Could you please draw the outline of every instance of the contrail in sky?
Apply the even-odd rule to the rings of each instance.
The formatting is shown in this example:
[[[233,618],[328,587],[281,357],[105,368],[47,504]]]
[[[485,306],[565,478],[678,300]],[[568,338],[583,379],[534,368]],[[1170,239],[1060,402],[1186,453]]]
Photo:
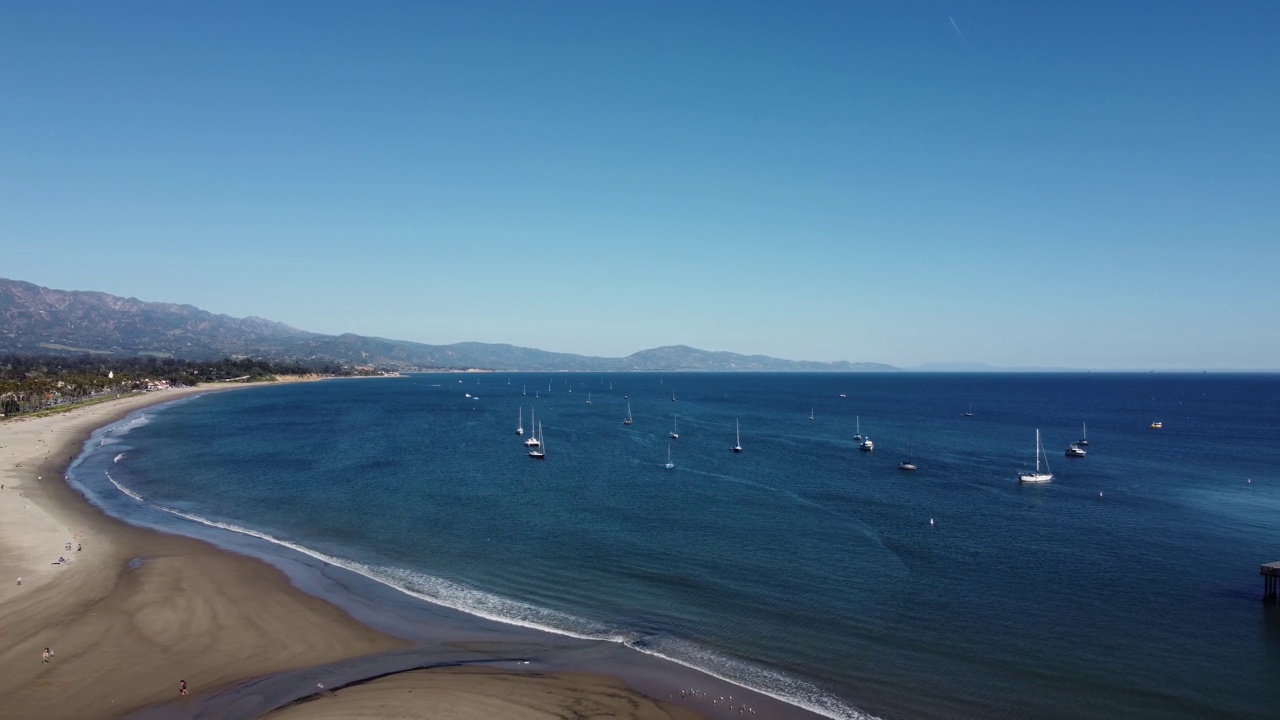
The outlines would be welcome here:
[[[952,16],[948,15],[948,18],[956,32],[970,53],[972,54],[972,49],[955,20]]]

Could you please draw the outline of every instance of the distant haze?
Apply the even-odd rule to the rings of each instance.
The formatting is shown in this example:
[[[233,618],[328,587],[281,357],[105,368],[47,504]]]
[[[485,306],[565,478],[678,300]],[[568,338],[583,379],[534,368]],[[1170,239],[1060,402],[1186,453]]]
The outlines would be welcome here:
[[[1280,3],[1067,3],[691,3],[537,3],[493,0],[477,3],[160,5],[129,13],[112,4],[21,3],[0,10],[0,73],[7,111],[0,115],[1,274],[44,286],[184,303],[235,318],[259,316],[330,337],[348,333],[438,345],[475,341],[618,359],[647,347],[687,346],[796,359],[885,363],[900,367],[959,362],[1002,367],[1121,369],[1280,369],[1280,285],[1273,279],[1280,262],[1280,142],[1272,120],[1280,115]]]

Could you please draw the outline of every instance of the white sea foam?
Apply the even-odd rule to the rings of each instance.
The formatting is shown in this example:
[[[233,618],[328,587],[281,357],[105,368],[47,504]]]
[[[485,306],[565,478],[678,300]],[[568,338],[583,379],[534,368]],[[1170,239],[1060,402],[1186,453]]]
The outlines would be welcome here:
[[[872,720],[876,719],[805,681],[718,654],[705,648],[674,638],[652,638],[634,631],[613,629],[601,623],[474,589],[458,583],[403,568],[372,565],[334,556],[252,529],[207,518],[147,501],[106,474],[112,484],[123,493],[167,513],[207,526],[256,538],[348,570],[412,597],[493,621],[582,639],[615,642],[637,651],[664,659],[835,720]]]
[[[112,434],[123,434],[139,427],[145,426],[151,422],[150,417],[144,413],[140,414],[126,422],[112,429]]]
[[[107,478],[118,490],[137,501],[146,503],[147,501],[139,495],[131,490],[123,486],[112,477],[109,472],[104,472],[104,474]]]
[[[123,452],[116,455],[112,463],[118,463],[125,457],[127,453]]]
[[[835,720],[879,720],[874,716],[866,713],[827,693],[811,683],[742,661],[730,658],[679,639],[667,637],[638,643],[625,643],[628,647],[699,671],[735,685],[757,692]]]

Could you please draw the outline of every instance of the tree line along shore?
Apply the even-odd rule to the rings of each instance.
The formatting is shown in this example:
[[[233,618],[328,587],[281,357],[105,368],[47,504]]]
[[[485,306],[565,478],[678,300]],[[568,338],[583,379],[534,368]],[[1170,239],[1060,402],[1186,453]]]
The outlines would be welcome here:
[[[347,377],[395,374],[394,369],[371,366],[356,366],[327,361],[306,362],[269,360],[254,358],[228,358],[201,361],[153,357],[106,358],[95,356],[0,355],[0,416],[9,417],[59,409],[114,398],[133,393],[213,383],[244,382],[270,382],[289,377]]]

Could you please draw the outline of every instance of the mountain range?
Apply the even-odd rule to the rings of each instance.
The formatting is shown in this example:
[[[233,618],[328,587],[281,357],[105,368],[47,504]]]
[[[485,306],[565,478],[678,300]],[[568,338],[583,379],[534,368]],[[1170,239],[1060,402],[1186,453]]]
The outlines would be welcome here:
[[[644,350],[620,359],[551,352],[512,345],[466,342],[442,346],[351,334],[329,335],[310,332],[258,317],[234,318],[182,304],[149,302],[97,292],[56,290],[21,281],[0,279],[0,353],[31,354],[92,353],[119,356],[160,356],[195,360],[242,356],[301,361],[327,361],[408,369],[468,368],[507,371],[682,371],[829,372],[894,371],[896,367],[878,363],[795,361],[769,357],[703,350],[681,345]]]

